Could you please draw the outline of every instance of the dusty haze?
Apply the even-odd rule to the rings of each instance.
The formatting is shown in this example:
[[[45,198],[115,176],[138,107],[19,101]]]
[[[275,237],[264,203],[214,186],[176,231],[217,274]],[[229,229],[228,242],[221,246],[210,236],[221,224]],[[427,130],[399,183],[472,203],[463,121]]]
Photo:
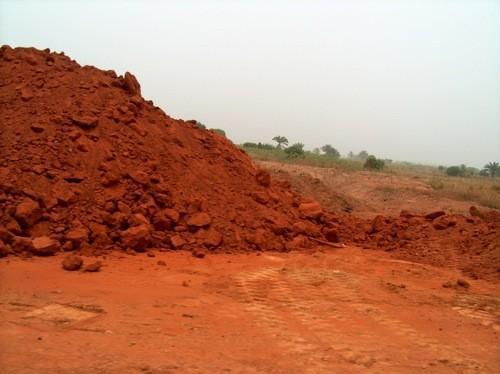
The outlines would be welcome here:
[[[489,161],[500,161],[500,1],[429,1],[272,1],[165,1],[118,2],[78,1],[10,1],[0,0],[0,43],[15,46],[32,46],[65,52],[82,63],[123,72],[129,70],[140,79],[144,96],[151,99],[172,116],[188,119],[195,118],[210,127],[223,128],[234,142],[269,141],[275,135],[286,135],[291,142],[301,141],[310,149],[330,142],[343,153],[365,149],[379,156],[393,159],[438,164],[465,164],[480,167]]]

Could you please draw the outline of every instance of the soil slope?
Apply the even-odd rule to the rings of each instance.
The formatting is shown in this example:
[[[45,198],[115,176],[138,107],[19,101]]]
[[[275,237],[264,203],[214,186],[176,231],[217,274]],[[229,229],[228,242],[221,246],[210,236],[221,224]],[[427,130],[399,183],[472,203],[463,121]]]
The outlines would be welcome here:
[[[62,53],[4,46],[0,50],[0,121],[1,125],[0,174],[0,250],[2,254],[17,253],[51,254],[61,250],[78,250],[89,253],[98,253],[107,249],[117,249],[143,251],[149,248],[197,248],[290,249],[302,243],[296,236],[314,225],[314,235],[321,235],[316,223],[326,221],[318,204],[305,202],[290,191],[289,184],[271,181],[268,173],[256,168],[248,156],[225,138],[213,132],[198,128],[195,121],[173,120],[150,101],[142,99],[139,82],[130,72],[118,77],[114,71],[103,71],[91,66],[81,66]]]

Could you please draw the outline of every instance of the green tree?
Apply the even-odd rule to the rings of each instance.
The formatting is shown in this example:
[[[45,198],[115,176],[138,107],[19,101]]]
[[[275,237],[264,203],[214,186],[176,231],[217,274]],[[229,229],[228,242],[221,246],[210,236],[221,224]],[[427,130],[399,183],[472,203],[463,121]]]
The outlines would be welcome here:
[[[361,159],[362,160],[366,160],[369,156],[368,152],[364,150],[362,150],[362,151],[358,153],[357,158]]]
[[[365,163],[364,164],[364,168],[374,170],[382,170],[385,166],[385,164],[383,160],[379,159],[372,155],[369,155],[366,159]]]
[[[446,174],[449,176],[463,176],[464,170],[459,166],[451,166],[446,169]]]
[[[275,136],[272,140],[276,142],[277,143],[277,147],[278,149],[282,149],[284,145],[285,147],[288,146],[288,140],[286,137],[282,136]]]
[[[327,144],[323,146],[322,145],[321,149],[325,154],[327,156],[333,158],[339,158],[340,156],[340,154],[337,149],[330,145],[331,144]]]
[[[304,144],[300,143],[296,143],[286,148],[285,148],[284,152],[288,155],[286,156],[290,158],[295,158],[304,157],[305,152],[303,148],[304,148]]]
[[[490,162],[484,166],[484,170],[485,168],[488,172],[488,175],[493,179],[500,170],[500,166],[498,162]]]

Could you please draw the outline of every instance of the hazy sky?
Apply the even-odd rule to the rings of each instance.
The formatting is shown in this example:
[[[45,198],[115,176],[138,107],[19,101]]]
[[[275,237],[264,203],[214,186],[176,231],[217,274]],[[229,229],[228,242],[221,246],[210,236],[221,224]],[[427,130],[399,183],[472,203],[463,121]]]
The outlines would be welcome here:
[[[291,142],[303,141],[308,149],[330,143],[344,153],[366,149],[380,157],[437,164],[466,164],[480,166],[489,161],[500,161],[500,0],[445,0],[241,1],[0,1],[0,43],[15,46],[32,46],[64,52],[81,63],[114,70],[120,74],[129,70],[139,78],[145,98],[151,99],[173,117],[199,120],[208,126],[223,128],[234,142],[269,141],[276,135],[286,135]]]

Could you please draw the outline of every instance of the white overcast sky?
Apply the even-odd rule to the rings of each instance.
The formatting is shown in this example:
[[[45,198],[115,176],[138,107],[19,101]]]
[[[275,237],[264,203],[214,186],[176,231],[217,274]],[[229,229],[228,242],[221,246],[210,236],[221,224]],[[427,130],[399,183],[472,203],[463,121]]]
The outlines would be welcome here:
[[[81,63],[114,70],[120,74],[130,70],[140,80],[145,98],[151,99],[173,117],[199,120],[208,126],[224,129],[234,142],[255,141],[270,142],[274,135],[286,135],[291,142],[304,142],[308,150],[330,142],[343,153],[364,150],[385,158],[435,164],[466,164],[480,167],[490,161],[500,161],[500,0],[428,0],[222,1],[14,1],[0,0],[0,43],[14,46],[32,46],[64,52]]]

